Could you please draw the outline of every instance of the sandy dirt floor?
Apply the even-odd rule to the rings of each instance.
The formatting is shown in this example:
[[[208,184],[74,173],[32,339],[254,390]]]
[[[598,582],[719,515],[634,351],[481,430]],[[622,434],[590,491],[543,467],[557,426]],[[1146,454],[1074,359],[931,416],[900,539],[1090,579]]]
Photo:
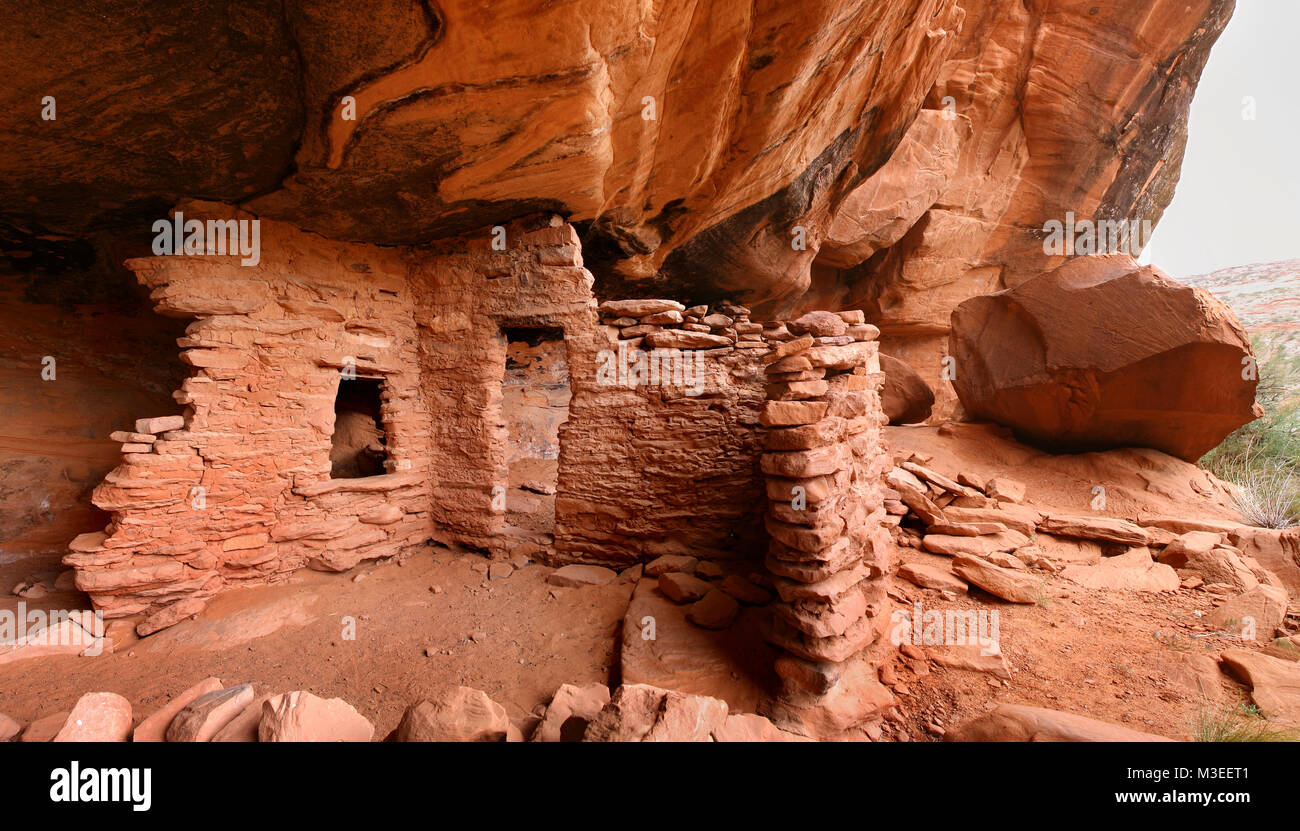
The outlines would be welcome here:
[[[233,591],[218,597],[196,618],[97,658],[61,656],[0,664],[0,711],[24,722],[66,710],[85,692],[113,691],[131,700],[138,720],[203,678],[216,675],[225,685],[252,683],[258,694],[302,690],[346,700],[374,723],[380,740],[396,725],[406,707],[442,687],[462,685],[484,690],[520,724],[564,683],[619,683],[623,621],[636,587],[636,568],[604,587],[559,588],[546,583],[552,569],[533,564],[489,580],[489,561],[480,555],[430,546],[405,560],[364,564],[342,575],[300,571],[286,584]],[[1192,738],[1198,719],[1250,706],[1249,693],[1219,672],[1214,659],[1222,649],[1263,647],[1217,631],[1202,621],[1224,598],[1200,587],[1159,594],[1088,589],[1047,572],[1034,572],[1043,582],[1043,598],[1038,604],[1009,604],[979,590],[946,596],[896,577],[892,593],[895,609],[997,611],[999,640],[1011,677],[937,665],[924,647],[901,654],[881,674],[897,695],[901,717],[887,722],[879,738],[911,741],[939,739],[948,729],[1005,701],[1065,710],[1177,739]],[[1014,476],[1027,484],[1030,505],[1040,510],[1082,511],[1095,483],[1106,483],[1117,516],[1143,512],[1212,517],[1229,515],[1194,467],[1162,461],[1138,450],[1054,457],[1029,450],[986,428],[963,426],[956,429],[889,428],[894,456],[920,451],[934,455],[937,469]],[[648,609],[660,617],[661,639],[651,646],[630,639],[628,666],[638,681],[728,698],[736,709],[761,710],[771,656],[762,643],[763,609],[751,607],[732,630],[714,634],[694,627],[650,584],[643,584],[632,612],[639,618]],[[64,592],[25,602],[32,608],[88,609],[86,596]],[[902,546],[895,559],[947,568],[947,558]],[[19,598],[2,597],[0,609],[16,609]],[[734,563],[742,574],[761,570],[752,564]]]
[[[616,666],[619,628],[633,587],[625,582],[573,590],[546,585],[547,567],[528,566],[503,579],[487,579],[485,558],[434,548],[411,556],[403,563],[366,564],[344,575],[301,571],[287,584],[234,591],[216,598],[199,617],[100,657],[58,656],[0,665],[0,710],[23,722],[71,708],[81,693],[110,690],[128,698],[141,718],[201,679],[215,675],[225,684],[252,683],[258,693],[305,689],[324,697],[342,697],[376,725],[376,738],[383,738],[397,723],[406,707],[441,686],[464,685],[484,690],[516,719],[547,701],[561,683],[610,682]],[[77,595],[50,595],[37,605],[53,609]],[[355,619],[355,640],[345,638],[348,617]],[[16,606],[17,598],[4,598],[5,608]]]

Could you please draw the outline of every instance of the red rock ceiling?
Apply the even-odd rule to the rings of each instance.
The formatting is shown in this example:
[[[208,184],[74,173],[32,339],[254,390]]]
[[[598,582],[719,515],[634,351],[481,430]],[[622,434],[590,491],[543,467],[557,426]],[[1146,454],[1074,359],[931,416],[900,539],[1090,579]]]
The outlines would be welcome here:
[[[0,215],[8,249],[19,249],[43,237],[76,239],[100,230],[145,240],[149,222],[183,196],[227,201],[332,237],[386,244],[415,243],[472,232],[539,209],[556,210],[579,224],[601,293],[651,292],[705,298],[728,295],[761,309],[825,306],[836,300],[873,309],[888,334],[946,331],[948,311],[969,296],[1019,283],[1047,267],[1036,233],[1045,219],[1065,212],[1157,219],[1171,195],[1183,149],[1186,110],[1209,48],[1231,13],[1231,0],[1159,0],[1147,3],[1063,0],[725,1],[538,0],[381,0],[365,6],[322,0],[288,0],[283,4],[51,0],[25,8],[0,33],[0,178],[7,193]],[[813,269],[819,244],[838,214],[872,210],[849,195],[888,160],[920,110],[948,105],[968,134],[942,191],[911,196],[920,221],[858,267],[844,261],[842,239],[832,267]],[[57,121],[38,118],[44,96],[57,100]],[[344,120],[345,95],[355,100],[356,120]],[[798,227],[809,240],[803,251],[790,246]]]

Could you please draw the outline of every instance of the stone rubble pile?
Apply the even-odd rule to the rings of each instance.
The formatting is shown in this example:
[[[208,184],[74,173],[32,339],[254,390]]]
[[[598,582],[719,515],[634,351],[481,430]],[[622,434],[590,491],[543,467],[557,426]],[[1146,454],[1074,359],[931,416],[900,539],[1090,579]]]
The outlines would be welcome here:
[[[1056,575],[1090,589],[1165,592],[1196,588],[1228,599],[1207,619],[1209,625],[1239,634],[1246,617],[1254,621],[1258,638],[1267,641],[1287,635],[1288,597],[1282,580],[1232,540],[1244,545],[1254,538],[1231,525],[1158,517],[1138,517],[1136,521],[1099,514],[1044,513],[1025,504],[1026,485],[1008,477],[984,478],[964,470],[953,478],[931,469],[928,456],[913,454],[886,473],[885,507],[898,544],[951,558],[951,572],[922,564],[907,564],[898,575],[920,587],[956,595],[972,585],[1008,602],[1027,604],[1044,601],[1048,575]]]
[[[693,557],[681,555],[664,555],[645,564],[644,575],[648,578],[656,578],[659,591],[675,603],[686,606],[685,618],[696,626],[707,629],[727,629],[735,622],[743,605],[764,606],[770,603],[773,597],[771,576],[753,571],[746,576],[734,571],[730,573],[720,564],[700,561]]]
[[[71,711],[52,714],[23,727],[8,717],[0,714],[0,741],[43,742],[317,742],[328,741],[369,742],[375,730],[369,721],[341,699],[323,699],[307,691],[294,691],[280,695],[255,695],[253,687],[247,684],[225,687],[218,678],[207,678],[184,691],[133,727],[133,707],[127,699],[114,693],[88,693],[80,697]]]
[[[1194,590],[1219,607],[1186,627],[1200,634],[1252,638],[1263,647],[1259,653],[1233,648],[1207,661],[1212,686],[1221,671],[1244,684],[1266,717],[1284,722],[1300,718],[1299,671],[1300,613],[1290,609],[1285,582],[1246,551],[1273,556],[1270,562],[1285,561],[1284,536],[1227,522],[1157,516],[1120,517],[1058,511],[1026,505],[1027,489],[1023,483],[1005,476],[988,478],[967,470],[940,469],[928,453],[895,457],[895,467],[886,474],[885,504],[898,544],[926,553],[899,566],[898,576],[922,590],[937,592],[952,602],[974,586],[1004,602],[1038,604],[1065,591],[1053,576],[1090,590],[1163,593]],[[953,728],[934,722],[925,731],[950,741],[1028,740],[1110,741],[1158,739],[1067,713],[1003,704],[993,713]],[[996,644],[990,652],[981,644],[922,646],[903,643],[898,664],[919,676],[929,673],[928,664],[988,674],[991,686],[1010,681],[1013,669]],[[897,694],[909,693],[892,666],[884,666],[880,678]],[[902,584],[891,588],[891,598],[908,606],[917,602]]]
[[[720,699],[668,690],[642,684],[623,684],[612,692],[604,684],[562,684],[549,702],[521,718],[509,718],[506,708],[480,690],[462,686],[447,688],[409,706],[397,727],[384,738],[389,742],[643,742],[716,741],[720,742],[809,741],[807,737],[783,731],[761,715],[734,712]],[[207,678],[183,692],[132,728],[133,709],[128,699],[113,693],[83,694],[71,711],[52,714],[25,725],[0,713],[0,742],[370,742],[375,736],[373,724],[342,699],[324,699],[301,689],[280,695],[255,695],[251,684],[224,687],[218,678]]]
[[[962,591],[968,582],[1002,599],[1017,603],[1034,603],[1045,599],[1045,575],[1060,572],[1065,566],[1056,556],[1076,557],[1070,541],[1097,541],[1103,537],[1128,536],[1145,539],[1139,527],[1102,517],[1077,517],[1047,516],[1023,504],[1026,489],[1023,483],[1007,477],[986,478],[964,471],[952,478],[931,469],[929,456],[913,453],[907,460],[897,459],[895,467],[886,474],[885,504],[898,544],[953,558],[951,573],[915,567],[900,571],[900,575],[921,587],[955,591],[952,579],[957,578]],[[1063,542],[1047,546],[1054,536],[1039,537],[1040,526],[1052,526]]]
[[[628,344],[628,348],[700,350],[723,349],[765,349],[762,324],[751,322],[748,308],[727,302],[720,303],[711,310],[707,305],[686,306],[678,301],[664,299],[607,300],[599,305],[602,322],[619,330],[618,338]]]

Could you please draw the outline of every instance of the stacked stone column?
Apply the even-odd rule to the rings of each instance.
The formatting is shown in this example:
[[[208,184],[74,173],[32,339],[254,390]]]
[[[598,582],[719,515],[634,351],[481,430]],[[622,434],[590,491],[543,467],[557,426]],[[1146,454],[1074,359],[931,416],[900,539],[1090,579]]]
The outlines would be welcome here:
[[[776,667],[783,689],[771,715],[785,727],[821,737],[835,736],[870,721],[894,702],[886,689],[878,682],[871,647],[885,631],[889,613],[885,582],[890,545],[879,479],[887,462],[882,446],[881,382],[876,328],[864,323],[861,311],[835,313],[813,312],[763,334],[776,347],[766,357],[767,397],[761,419],[767,429],[762,464],[768,500],[766,527],[772,539],[766,561],[777,591],[770,639],[782,652]]]

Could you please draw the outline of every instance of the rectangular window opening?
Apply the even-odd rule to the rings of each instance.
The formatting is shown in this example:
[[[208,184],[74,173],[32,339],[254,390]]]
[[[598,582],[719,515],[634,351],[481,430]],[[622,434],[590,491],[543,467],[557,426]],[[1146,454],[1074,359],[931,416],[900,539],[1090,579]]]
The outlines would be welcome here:
[[[330,455],[332,479],[363,478],[387,473],[388,452],[382,414],[383,380],[379,378],[343,376],[340,380],[335,402],[335,422]]]

